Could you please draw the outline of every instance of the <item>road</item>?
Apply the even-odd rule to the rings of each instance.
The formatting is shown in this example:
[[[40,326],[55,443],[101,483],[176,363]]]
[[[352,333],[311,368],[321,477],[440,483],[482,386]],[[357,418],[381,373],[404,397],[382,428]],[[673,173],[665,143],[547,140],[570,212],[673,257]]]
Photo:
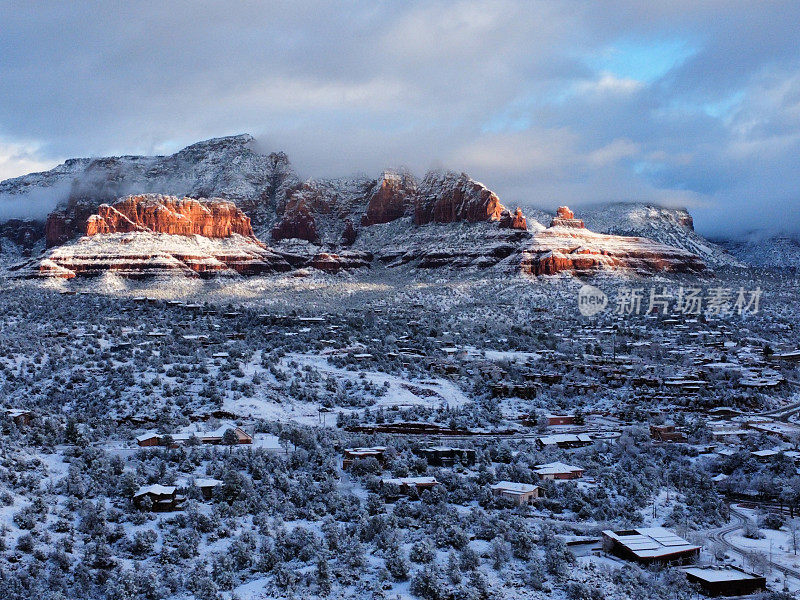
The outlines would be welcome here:
[[[729,551],[739,555],[743,560],[749,552],[746,548],[742,548],[733,544],[728,540],[728,536],[744,527],[748,520],[748,517],[734,508],[734,505],[730,505],[730,513],[734,522],[715,530],[709,531],[709,539],[718,542]],[[800,571],[785,566],[777,563],[768,561],[772,568],[800,582]]]
[[[792,404],[760,413],[759,416],[771,417],[781,421],[788,422],[791,416],[799,412],[800,412],[800,401]],[[791,385],[800,387],[800,381],[788,379],[785,381]]]

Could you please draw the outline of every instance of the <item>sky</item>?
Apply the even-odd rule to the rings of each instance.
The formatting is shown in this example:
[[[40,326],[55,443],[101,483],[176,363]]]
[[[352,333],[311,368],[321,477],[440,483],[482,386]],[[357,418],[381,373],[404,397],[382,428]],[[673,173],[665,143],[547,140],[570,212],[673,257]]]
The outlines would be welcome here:
[[[69,157],[169,153],[201,139],[247,132],[257,136],[261,148],[286,151],[301,176],[377,175],[386,167],[407,167],[420,175],[432,167],[464,171],[496,191],[505,205],[551,209],[621,201],[688,207],[701,233],[719,236],[743,234],[755,228],[800,233],[800,2],[671,0],[667,2],[617,1],[499,1],[231,2],[31,2],[0,0],[0,179],[49,168]]]

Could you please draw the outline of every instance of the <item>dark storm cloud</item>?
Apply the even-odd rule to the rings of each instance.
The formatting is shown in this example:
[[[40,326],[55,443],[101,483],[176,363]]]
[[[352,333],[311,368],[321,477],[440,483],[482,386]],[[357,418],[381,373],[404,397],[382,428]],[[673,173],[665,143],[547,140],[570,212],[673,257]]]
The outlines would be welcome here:
[[[551,208],[560,203],[586,204],[613,199],[690,206],[700,229],[713,234],[770,225],[799,231],[800,135],[800,5],[796,2],[678,2],[615,2],[217,2],[51,3],[0,2],[0,178],[19,174],[68,156],[166,152],[199,139],[247,131],[258,135],[263,147],[286,150],[304,175],[333,175],[361,171],[374,174],[387,165],[404,165],[418,171],[434,166],[464,169],[497,191],[506,203]]]

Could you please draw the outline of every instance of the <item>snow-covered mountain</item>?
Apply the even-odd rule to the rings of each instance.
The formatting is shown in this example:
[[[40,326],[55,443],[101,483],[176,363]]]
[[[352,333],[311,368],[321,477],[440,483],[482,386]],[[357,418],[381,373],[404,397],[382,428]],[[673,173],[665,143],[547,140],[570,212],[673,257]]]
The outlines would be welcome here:
[[[754,234],[748,238],[740,240],[721,240],[717,242],[739,261],[756,267],[787,268],[800,269],[800,237],[787,235],[769,236]]]
[[[310,253],[338,252],[343,246],[375,254],[389,264],[491,265],[524,251],[524,240],[545,228],[553,216],[535,209],[526,215],[506,209],[496,194],[464,173],[432,172],[419,179],[406,171],[386,171],[378,177],[360,176],[331,179],[300,179],[284,152],[260,153],[250,135],[244,134],[199,142],[169,156],[129,156],[70,160],[48,172],[36,173],[0,182],[0,202],[6,205],[1,214],[9,214],[8,205],[46,198],[54,208],[44,223],[13,221],[2,226],[0,243],[18,255],[27,253],[44,234],[48,247],[57,246],[85,234],[87,221],[102,204],[111,204],[126,195],[152,193],[194,198],[219,198],[230,200],[250,218],[255,236],[279,251],[295,252],[301,239]],[[696,255],[709,266],[742,265],[738,259],[696,233],[687,211],[636,204],[613,204],[582,211],[587,230],[613,235],[643,237]],[[509,245],[516,245],[513,253],[508,253]]]
[[[520,265],[523,272],[535,275],[550,275],[562,272],[568,272],[580,275],[591,275],[599,271],[622,271],[643,274],[661,272],[702,273],[706,268],[704,262],[695,254],[672,245],[660,243],[647,237],[599,233],[586,228],[584,221],[579,219],[566,205],[558,208],[556,217],[551,220],[550,227],[537,233],[533,239],[533,243],[523,253]]]
[[[664,244],[682,249],[700,256],[709,266],[742,266],[742,263],[720,246],[704,238],[695,232],[691,215],[684,209],[674,209],[634,203],[614,203],[582,209],[581,214],[587,228],[602,233],[631,236],[645,237]]]

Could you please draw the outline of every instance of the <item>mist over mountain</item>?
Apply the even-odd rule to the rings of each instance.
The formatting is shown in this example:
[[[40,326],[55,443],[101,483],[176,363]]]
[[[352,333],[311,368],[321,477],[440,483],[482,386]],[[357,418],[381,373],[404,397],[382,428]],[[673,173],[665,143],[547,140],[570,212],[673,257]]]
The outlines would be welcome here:
[[[255,232],[264,239],[297,238],[336,248],[349,226],[355,232],[364,225],[385,222],[407,215],[414,215],[418,225],[432,220],[473,219],[468,214],[445,216],[431,206],[427,217],[420,213],[427,197],[436,198],[447,185],[455,185],[457,175],[435,170],[420,179],[406,170],[384,170],[377,179],[364,174],[347,177],[302,179],[285,152],[265,152],[261,143],[248,133],[197,142],[171,155],[82,158],[71,159],[49,171],[34,173],[0,182],[0,221],[10,222],[0,226],[1,236],[30,250],[39,239],[46,237],[48,245],[56,245],[84,232],[86,219],[103,203],[112,203],[127,195],[153,193],[195,198],[218,197],[233,201],[252,219]],[[691,252],[712,265],[737,265],[753,261],[758,264],[787,252],[772,248],[772,232],[765,230],[742,237],[736,232],[715,236],[717,240],[731,242],[732,253],[695,232],[693,216],[684,209],[660,207],[649,203],[613,203],[588,205],[580,213],[589,228],[600,233],[643,237]],[[548,225],[554,212],[523,206],[529,229]],[[756,259],[759,243],[765,248],[763,259]]]

